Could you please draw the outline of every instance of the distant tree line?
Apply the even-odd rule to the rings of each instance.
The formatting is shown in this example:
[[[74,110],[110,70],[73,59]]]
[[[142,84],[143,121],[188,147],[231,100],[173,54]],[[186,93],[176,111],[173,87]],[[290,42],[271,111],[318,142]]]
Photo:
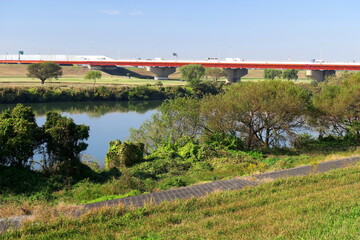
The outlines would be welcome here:
[[[290,80],[297,80],[298,78],[298,74],[299,70],[291,69],[280,70],[276,69],[265,69],[263,75],[264,78],[273,80],[276,78],[280,78]]]

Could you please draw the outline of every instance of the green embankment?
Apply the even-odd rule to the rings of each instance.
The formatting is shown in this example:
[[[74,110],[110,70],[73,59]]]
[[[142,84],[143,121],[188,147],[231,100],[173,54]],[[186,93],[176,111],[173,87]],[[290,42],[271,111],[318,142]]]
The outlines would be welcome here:
[[[133,67],[129,68],[124,68],[124,71],[129,71],[131,78],[126,75],[111,75],[105,72],[102,72],[102,78],[97,81],[97,85],[104,85],[127,86],[153,84],[157,82],[157,81],[153,79],[153,74],[144,68],[138,68]],[[26,86],[33,87],[41,85],[39,79],[32,79],[27,77],[27,65],[11,64],[0,64],[0,82],[2,86],[11,87],[19,87]],[[90,69],[77,66],[62,66],[63,72],[63,76],[57,80],[55,79],[48,79],[45,83],[46,86],[74,87],[83,86],[92,86],[93,82],[89,80],[85,80],[84,77],[89,70]],[[169,76],[170,79],[161,81],[164,86],[173,86],[186,85],[186,82],[180,81],[181,77],[180,72],[177,71]],[[263,75],[263,70],[259,69],[250,69],[248,74],[241,81],[253,81],[264,80]],[[305,77],[305,71],[300,71],[298,75],[299,76],[298,83],[310,83],[311,81]],[[205,80],[213,80],[212,77],[205,77]],[[219,81],[225,81],[224,76]]]
[[[360,206],[359,202],[360,192],[360,166],[336,170],[324,174],[278,180],[243,190],[212,194],[203,198],[162,204],[158,206],[148,206],[144,208],[133,210],[126,210],[120,207],[111,209],[102,209],[74,219],[63,217],[46,223],[42,222],[26,226],[22,231],[4,234],[3,239],[14,239],[18,238],[27,239],[252,239],[337,239],[358,239],[360,226]]]

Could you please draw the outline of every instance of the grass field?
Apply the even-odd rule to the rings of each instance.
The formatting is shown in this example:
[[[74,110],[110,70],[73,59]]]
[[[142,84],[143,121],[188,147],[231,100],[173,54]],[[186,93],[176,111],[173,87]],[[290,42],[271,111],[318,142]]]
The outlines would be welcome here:
[[[27,65],[7,64],[0,64],[0,86],[10,87],[15,86],[40,86],[40,80],[26,77],[27,71]],[[57,80],[53,79],[46,80],[45,86],[72,86],[87,85],[92,86],[93,82],[92,81],[84,80],[83,76],[90,70],[86,68],[70,66],[63,66],[63,76]],[[155,84],[157,81],[152,78],[153,74],[147,71],[143,68],[126,68],[136,74],[150,76],[150,79],[142,79],[134,77],[129,78],[126,76],[113,76],[103,72],[101,80],[97,80],[97,85],[138,85]],[[181,77],[179,71],[169,76],[170,80],[161,80],[164,86],[171,86],[184,85],[187,83],[179,80]],[[263,80],[263,70],[258,70],[250,69],[249,72],[241,81],[256,81]],[[305,77],[305,71],[299,71],[299,78],[296,82],[305,82],[309,83],[312,82]],[[223,78],[219,81],[224,81],[227,79]]]
[[[149,84],[153,85],[159,82],[153,79],[147,79],[131,78],[119,76],[105,76],[96,82],[96,86],[105,85],[144,85]],[[92,81],[85,80],[81,77],[62,77],[57,80],[53,79],[46,80],[45,84],[43,86],[77,86],[81,85],[86,86],[94,86]],[[40,81],[41,80],[22,77],[0,77],[0,86],[9,87],[14,86],[42,86]],[[163,80],[161,81],[164,86],[170,86],[185,85],[186,83],[179,80]]]
[[[162,204],[158,206],[148,206],[144,208],[133,210],[125,210],[120,206],[116,208],[106,208],[88,213],[79,218],[62,217],[50,220],[46,218],[35,224],[28,224],[23,230],[6,234],[0,237],[4,239],[148,239],[271,239],[281,240],[286,239],[315,239],[352,240],[359,239],[360,233],[360,206],[359,202],[360,192],[360,165],[345,169],[335,170],[324,174],[278,180],[266,183],[259,186],[238,191],[211,194],[203,198]]]

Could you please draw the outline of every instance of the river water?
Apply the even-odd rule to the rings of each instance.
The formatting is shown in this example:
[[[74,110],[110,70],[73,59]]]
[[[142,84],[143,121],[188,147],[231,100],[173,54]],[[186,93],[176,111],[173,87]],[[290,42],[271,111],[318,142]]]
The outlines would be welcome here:
[[[43,103],[23,104],[32,107],[35,113],[37,124],[40,126],[44,125],[46,112],[53,111],[59,112],[64,116],[70,117],[74,120],[76,124],[84,124],[90,127],[89,139],[86,141],[89,145],[86,151],[83,152],[83,159],[98,162],[100,166],[103,166],[106,153],[109,147],[109,142],[112,140],[119,139],[123,141],[126,140],[129,135],[129,128],[138,128],[145,120],[150,118],[152,114],[158,112],[157,108],[161,105],[161,101],[134,101],[132,102],[77,102],[55,103]],[[0,104],[0,112],[1,112],[10,107],[14,107],[16,104]],[[36,161],[40,159],[40,156],[36,155],[34,159]]]

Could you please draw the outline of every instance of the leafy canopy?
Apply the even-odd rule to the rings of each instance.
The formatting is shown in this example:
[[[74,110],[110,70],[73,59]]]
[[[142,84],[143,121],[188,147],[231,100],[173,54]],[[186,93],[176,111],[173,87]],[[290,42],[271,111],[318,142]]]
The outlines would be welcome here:
[[[286,135],[291,135],[293,128],[300,126],[303,122],[303,116],[309,107],[310,95],[305,89],[290,82],[276,81],[262,81],[262,82],[239,84],[232,86],[225,94],[213,96],[209,96],[202,101],[202,116],[206,124],[206,128],[209,133],[228,134],[235,135],[244,139],[248,149],[253,149],[259,147],[263,147],[268,148],[272,146],[277,146]]]
[[[151,119],[144,122],[139,129],[130,129],[130,140],[134,142],[144,142],[146,151],[149,152],[162,145],[168,144],[175,145],[184,145],[184,139],[193,139],[198,137],[202,130],[202,122],[200,118],[200,101],[192,98],[175,98],[177,99],[170,100],[163,103],[160,108],[160,113],[154,114]]]
[[[15,107],[15,108],[4,111],[0,116],[0,164],[19,167],[28,167],[32,164],[28,161],[34,154],[34,152],[40,145],[42,135],[41,130],[37,125],[35,121],[35,117],[30,107],[26,107],[20,104]]]
[[[37,78],[41,80],[42,84],[44,84],[46,79],[53,78],[57,79],[62,76],[63,72],[62,73],[62,68],[57,64],[53,62],[45,62],[41,63],[37,63],[31,64],[27,67],[28,72],[27,77]]]
[[[274,80],[276,78],[280,78],[282,74],[282,71],[277,69],[265,69],[264,72],[264,77],[265,79],[269,79]]]
[[[334,77],[327,82],[325,82],[320,86],[320,90],[312,99],[316,111],[313,117],[313,122],[318,126],[322,126],[320,130],[325,134],[334,133],[341,136],[348,135],[352,135],[355,137],[360,139],[360,129],[359,125],[360,121],[360,74],[351,74],[345,73],[345,76]]]
[[[44,126],[44,130],[46,146],[46,152],[48,157],[45,161],[45,166],[50,170],[55,170],[52,168],[57,168],[64,171],[71,170],[72,167],[76,167],[80,162],[80,152],[85,151],[88,145],[84,142],[89,136],[89,127],[82,124],[78,125],[74,123],[73,119],[61,116],[59,113],[53,112],[48,112],[46,115],[46,121]]]
[[[93,70],[91,71],[89,71],[84,77],[84,79],[91,80],[97,81],[96,80],[101,78],[102,76],[101,72],[96,70],[95,71]]]
[[[180,69],[181,77],[188,82],[191,87],[196,87],[200,82],[205,73],[205,69],[202,65],[194,64],[191,64],[183,66]]]
[[[225,77],[226,75],[226,71],[225,73],[224,69],[220,68],[206,68],[205,75],[209,77],[213,78],[214,81],[216,81],[220,79],[221,77]]]
[[[283,70],[282,74],[282,78],[284,79],[293,80],[297,80],[298,78],[298,74],[299,70],[293,69],[286,69],[284,70]]]

